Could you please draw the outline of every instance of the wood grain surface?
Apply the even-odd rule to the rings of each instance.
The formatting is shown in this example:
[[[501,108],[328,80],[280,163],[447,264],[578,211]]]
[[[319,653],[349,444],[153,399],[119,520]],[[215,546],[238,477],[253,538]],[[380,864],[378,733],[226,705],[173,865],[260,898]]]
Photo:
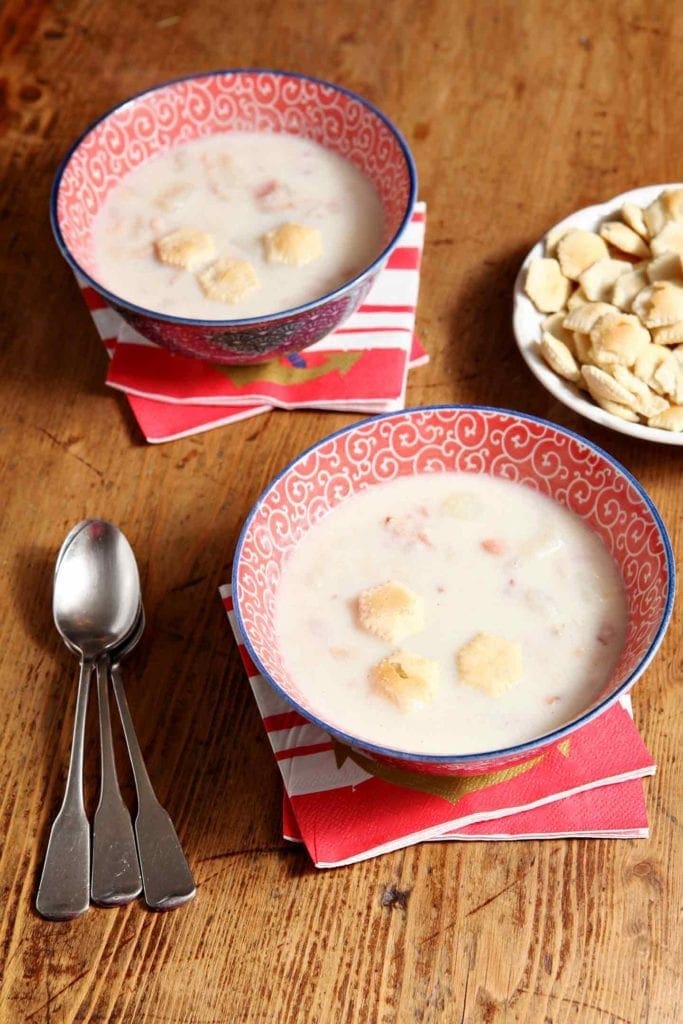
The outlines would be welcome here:
[[[6,0],[0,15],[1,225],[0,457],[2,492],[0,707],[0,1019],[4,1024],[84,1021],[304,1024],[503,1024],[678,1024],[683,1018],[681,771],[683,655],[679,614],[634,696],[636,720],[660,768],[646,787],[651,827],[649,841],[563,841],[423,845],[344,869],[322,872],[280,838],[280,781],[217,599],[242,521],[262,487],[295,453],[356,416],[282,411],[160,447],[145,445],[122,397],[104,388],[105,358],[74,282],[50,235],[47,208],[52,175],[66,148],[94,117],[129,94],[173,76],[211,68],[257,65],[304,71],[340,82],[372,99],[403,129],[413,149],[430,214],[417,326],[432,361],[411,375],[407,404],[459,401],[498,404],[547,417],[586,435],[620,459],[649,489],[666,519],[678,556],[683,549],[682,450],[629,439],[581,419],[551,398],[530,375],[516,351],[510,328],[511,286],[521,258],[547,227],[572,210],[638,185],[683,179],[683,7],[672,2],[490,2],[486,0],[221,0],[117,2]],[[152,777],[182,836],[199,881],[197,900],[178,912],[155,916],[138,903],[119,910],[94,910],[72,923],[47,924],[32,909],[49,826],[62,798],[75,698],[76,665],[51,626],[51,574],[57,550],[70,525],[86,515],[103,515],[121,524],[139,556],[149,623],[143,644],[125,667],[130,703]],[[91,716],[87,761],[88,792],[97,792],[96,720]],[[405,909],[384,907],[380,897],[389,883],[410,892]]]

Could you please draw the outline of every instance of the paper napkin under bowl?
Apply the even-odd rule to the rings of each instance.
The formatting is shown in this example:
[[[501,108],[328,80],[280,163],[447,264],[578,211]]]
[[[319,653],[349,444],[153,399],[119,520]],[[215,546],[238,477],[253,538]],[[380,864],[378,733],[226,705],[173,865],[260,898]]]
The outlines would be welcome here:
[[[361,307],[337,330],[305,351],[253,366],[225,366],[177,355],[141,337],[95,290],[80,282],[84,298],[110,358],[106,384],[125,393],[145,438],[151,442],[170,440],[263,413],[274,407],[288,409],[311,408],[372,414],[404,408],[408,370],[429,360],[414,331],[426,218],[425,204],[419,203],[397,246]]]
[[[519,766],[481,776],[429,776],[383,765],[340,743],[289,706],[259,674],[248,655],[233,612],[231,587],[225,586],[219,591],[284,784],[283,831],[285,838],[303,842],[317,867],[341,866],[427,840],[521,839],[556,836],[647,837],[647,825],[642,778],[655,772],[655,764],[639,734],[626,704],[617,704],[549,750],[541,752]]]

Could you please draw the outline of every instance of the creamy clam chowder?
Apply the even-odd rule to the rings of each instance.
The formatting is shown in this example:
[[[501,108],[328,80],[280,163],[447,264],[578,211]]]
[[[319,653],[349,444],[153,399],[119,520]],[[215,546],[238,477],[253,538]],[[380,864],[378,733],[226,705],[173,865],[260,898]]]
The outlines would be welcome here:
[[[626,594],[616,566],[600,539],[573,513],[529,487],[485,475],[445,472],[396,479],[364,490],[334,509],[302,538],[285,564],[277,594],[275,623],[285,667],[305,695],[309,709],[343,732],[393,749],[431,754],[475,753],[503,748],[543,735],[587,710],[603,689],[623,647],[627,620]]]
[[[315,142],[285,133],[235,131],[200,139],[158,155],[127,175],[108,197],[95,222],[94,249],[97,281],[119,297],[148,309],[182,317],[222,320],[271,314],[319,298],[354,277],[379,255],[384,241],[383,209],[375,187],[352,163]]]

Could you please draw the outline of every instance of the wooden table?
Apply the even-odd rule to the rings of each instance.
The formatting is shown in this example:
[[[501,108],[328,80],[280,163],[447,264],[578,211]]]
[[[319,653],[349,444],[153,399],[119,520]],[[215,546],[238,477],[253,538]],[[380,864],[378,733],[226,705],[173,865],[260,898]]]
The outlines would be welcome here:
[[[675,1024],[683,1019],[681,929],[681,627],[675,620],[656,660],[635,690],[635,718],[660,767],[646,787],[651,827],[649,841],[560,841],[420,846],[337,871],[316,871],[303,852],[280,839],[280,782],[217,597],[244,516],[270,477],[305,446],[355,419],[349,415],[280,412],[156,448],[143,443],[124,400],[104,387],[105,359],[72,278],[51,238],[46,207],[53,171],[69,143],[101,110],[148,85],[199,69],[255,65],[287,67],[333,79],[373,99],[401,126],[414,150],[429,218],[418,325],[432,362],[411,376],[407,403],[486,402],[545,416],[588,436],[621,460],[648,487],[668,523],[678,553],[683,549],[681,449],[634,441],[580,419],[551,398],[530,375],[515,349],[510,326],[510,289],[522,255],[547,227],[574,209],[642,184],[683,178],[683,11],[672,3],[414,2],[300,2],[90,3],[7,0],[2,17],[2,295],[2,609],[0,728],[0,1019],[3,1023],[88,1021],[301,1024],[420,1022],[555,1024]],[[152,776],[180,831],[199,880],[198,898],[179,912],[155,916],[138,904],[49,925],[32,908],[48,828],[61,800],[71,735],[76,667],[51,626],[51,574],[57,549],[71,523],[99,513],[124,528],[140,560],[149,625],[143,644],[126,669],[132,709]],[[87,779],[91,795],[97,789],[95,719],[91,716]],[[381,895],[388,884],[410,892],[405,910],[382,906]]]

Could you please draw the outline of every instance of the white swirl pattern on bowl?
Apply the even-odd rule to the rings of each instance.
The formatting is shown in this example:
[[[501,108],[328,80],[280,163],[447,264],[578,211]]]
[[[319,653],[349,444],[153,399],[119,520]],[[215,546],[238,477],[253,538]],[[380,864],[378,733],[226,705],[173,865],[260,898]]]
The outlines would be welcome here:
[[[384,203],[387,242],[395,232],[405,212],[408,196],[404,162],[398,141],[387,123],[372,109],[351,94],[312,79],[280,73],[255,70],[208,75],[167,84],[135,98],[110,113],[97,123],[74,150],[65,168],[58,199],[57,216],[64,241],[80,264],[87,267],[92,261],[92,222],[107,196],[126,174],[156,154],[178,145],[225,130],[289,131],[313,139],[351,161],[373,182]]]

